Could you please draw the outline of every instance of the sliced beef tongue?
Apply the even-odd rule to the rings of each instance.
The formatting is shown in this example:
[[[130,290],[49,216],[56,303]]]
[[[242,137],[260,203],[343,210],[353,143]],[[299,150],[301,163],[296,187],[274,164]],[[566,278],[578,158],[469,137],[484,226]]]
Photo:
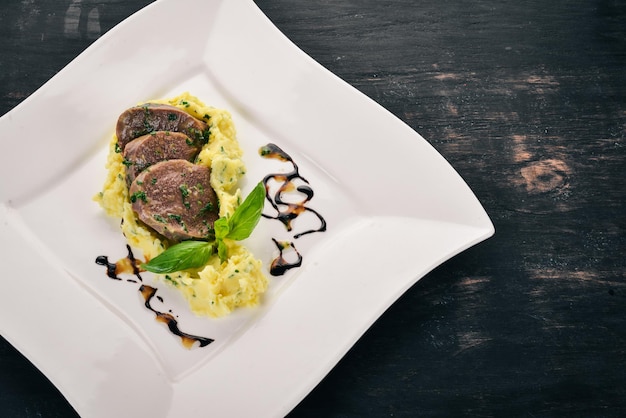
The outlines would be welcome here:
[[[188,239],[205,239],[213,237],[213,222],[218,219],[218,199],[210,184],[210,168],[192,163],[186,160],[177,159],[158,162],[140,173],[133,182],[129,191],[133,209],[140,220],[167,238],[174,241],[180,241]]]
[[[125,111],[119,116],[116,127],[116,135],[118,139],[118,145],[121,150],[132,140],[140,136],[156,131],[160,131],[181,132],[186,134],[192,139],[197,142],[200,146],[208,140],[208,127],[206,123],[173,106],[162,104],[149,103],[130,108]]]
[[[167,160],[180,159],[189,161],[193,161],[200,150],[200,146],[185,134],[180,132],[161,131],[157,131],[152,133],[135,138],[126,145],[123,152],[124,162],[126,166],[126,176],[128,187],[132,184],[137,175],[150,166],[158,162]]]

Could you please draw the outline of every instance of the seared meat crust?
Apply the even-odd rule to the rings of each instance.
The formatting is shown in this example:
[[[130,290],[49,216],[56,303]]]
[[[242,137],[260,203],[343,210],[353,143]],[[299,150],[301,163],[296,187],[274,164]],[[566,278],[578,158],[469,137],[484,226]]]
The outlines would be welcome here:
[[[213,224],[219,217],[218,199],[210,184],[210,168],[202,165],[197,165],[185,160],[178,159],[159,162],[142,171],[134,180],[129,191],[133,209],[140,220],[170,240],[179,241],[190,239],[211,239],[213,235]]]
[[[126,175],[127,185],[130,186],[134,180],[143,170],[156,163],[162,161],[176,159],[181,159],[189,161],[193,161],[201,149],[199,145],[185,134],[179,132],[158,131],[136,138],[129,142],[125,147],[123,153],[124,163],[126,166]]]
[[[118,146],[122,151],[130,141],[140,136],[156,131],[160,131],[181,132],[187,135],[200,146],[208,141],[208,127],[206,123],[173,106],[162,104],[149,103],[130,108],[125,111],[119,116],[116,127],[116,134],[118,141]]]

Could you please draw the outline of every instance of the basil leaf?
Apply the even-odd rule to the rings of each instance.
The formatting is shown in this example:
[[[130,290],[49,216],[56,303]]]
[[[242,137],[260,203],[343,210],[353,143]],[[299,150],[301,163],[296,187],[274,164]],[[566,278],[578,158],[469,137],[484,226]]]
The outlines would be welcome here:
[[[191,240],[181,242],[167,249],[162,253],[148,262],[141,265],[144,269],[154,273],[161,274],[171,273],[192,268],[198,268],[204,266],[208,261],[213,251],[213,244],[203,241],[195,241]]]
[[[215,232],[215,236],[217,240],[219,240],[225,238],[229,234],[230,228],[228,218],[220,217],[214,223],[213,227]]]
[[[266,193],[265,187],[263,183],[259,182],[246,198],[243,203],[239,206],[228,220],[229,224],[229,233],[224,237],[235,240],[243,240],[249,237],[253,230],[256,226],[261,216],[264,205]]]

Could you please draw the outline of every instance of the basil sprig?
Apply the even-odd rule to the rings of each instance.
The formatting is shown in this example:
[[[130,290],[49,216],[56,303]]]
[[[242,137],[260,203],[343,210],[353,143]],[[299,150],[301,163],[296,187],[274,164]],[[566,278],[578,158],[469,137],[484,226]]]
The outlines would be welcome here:
[[[205,265],[216,249],[221,262],[227,261],[228,255],[228,250],[224,240],[228,239],[240,241],[249,237],[256,226],[261,216],[265,199],[265,185],[260,181],[231,216],[221,217],[214,222],[215,240],[211,242],[194,240],[183,241],[170,247],[156,257],[140,266],[146,270],[159,274],[166,274],[188,269],[199,268]]]
[[[205,264],[213,252],[214,244],[204,241],[189,240],[181,242],[169,248],[148,262],[140,265],[145,269],[154,273],[161,274],[165,274],[192,268],[196,268]]]

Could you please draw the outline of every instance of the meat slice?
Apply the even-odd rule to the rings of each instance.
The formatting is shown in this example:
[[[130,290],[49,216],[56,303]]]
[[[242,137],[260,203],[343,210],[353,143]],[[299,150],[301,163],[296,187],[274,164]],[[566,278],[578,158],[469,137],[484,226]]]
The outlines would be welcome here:
[[[208,125],[204,122],[173,106],[162,104],[149,103],[130,108],[125,111],[119,116],[116,127],[116,134],[118,141],[118,145],[121,150],[132,140],[140,136],[156,131],[160,131],[181,132],[186,134],[195,141],[197,141],[200,146],[208,141]]]
[[[175,241],[180,241],[188,239],[213,239],[213,222],[218,219],[218,199],[210,184],[210,168],[179,159],[159,162],[142,171],[135,179],[129,190],[132,207],[140,220],[168,239]]]
[[[181,159],[189,161],[193,161],[200,150],[200,146],[185,134],[179,132],[157,131],[134,139],[127,144],[123,151],[124,163],[126,167],[126,178],[128,186],[130,186],[138,174],[150,166],[161,161],[176,159]]]

